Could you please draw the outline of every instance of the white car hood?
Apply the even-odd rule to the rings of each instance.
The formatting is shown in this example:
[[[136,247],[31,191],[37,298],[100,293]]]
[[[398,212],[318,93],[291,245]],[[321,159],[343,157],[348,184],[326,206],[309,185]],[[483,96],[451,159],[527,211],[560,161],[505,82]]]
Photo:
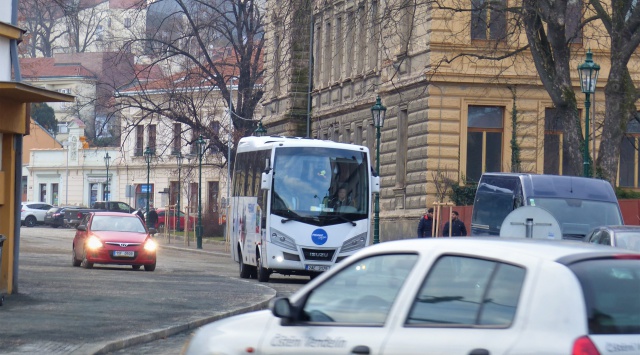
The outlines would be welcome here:
[[[203,354],[214,354],[218,355],[227,354],[246,354],[248,348],[253,348],[253,353],[257,353],[261,339],[270,323],[280,321],[280,319],[273,316],[270,310],[262,310],[228,318],[205,325],[198,329],[190,340],[185,350],[184,354],[190,355]],[[256,334],[251,338],[250,334]]]

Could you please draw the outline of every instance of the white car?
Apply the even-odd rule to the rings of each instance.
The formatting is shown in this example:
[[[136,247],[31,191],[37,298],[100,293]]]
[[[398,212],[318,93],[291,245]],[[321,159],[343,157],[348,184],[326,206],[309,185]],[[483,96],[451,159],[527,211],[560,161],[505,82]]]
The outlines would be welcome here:
[[[21,207],[21,225],[25,225],[28,227],[33,227],[37,224],[43,224],[45,216],[48,210],[52,208],[52,205],[46,203],[38,202],[22,202]]]
[[[640,253],[614,248],[567,241],[495,238],[461,238],[416,239],[382,243],[364,249],[317,278],[290,297],[272,300],[271,309],[235,316],[206,325],[197,330],[184,348],[185,354],[445,354],[449,355],[514,354],[640,354]]]

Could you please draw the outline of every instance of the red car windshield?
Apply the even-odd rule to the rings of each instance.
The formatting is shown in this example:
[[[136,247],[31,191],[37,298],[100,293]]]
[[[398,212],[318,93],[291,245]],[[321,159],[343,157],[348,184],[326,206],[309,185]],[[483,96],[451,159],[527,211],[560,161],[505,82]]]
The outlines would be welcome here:
[[[125,216],[94,216],[90,228],[93,231],[116,231],[125,232],[146,233],[146,230],[140,219],[136,217],[127,215]]]

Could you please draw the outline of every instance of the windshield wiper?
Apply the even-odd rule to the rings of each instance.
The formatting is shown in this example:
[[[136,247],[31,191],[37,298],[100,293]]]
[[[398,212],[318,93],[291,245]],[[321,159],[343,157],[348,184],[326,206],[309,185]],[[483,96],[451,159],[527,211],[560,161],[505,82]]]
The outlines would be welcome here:
[[[277,214],[281,214],[287,216],[281,220],[281,224],[282,222],[283,224],[289,221],[297,219],[300,219],[300,216],[294,212],[290,210],[281,210],[277,211],[273,211],[273,213]]]
[[[352,223],[351,224],[352,226],[356,226],[357,224],[353,221],[341,215],[335,215],[334,218],[337,218],[346,222]]]

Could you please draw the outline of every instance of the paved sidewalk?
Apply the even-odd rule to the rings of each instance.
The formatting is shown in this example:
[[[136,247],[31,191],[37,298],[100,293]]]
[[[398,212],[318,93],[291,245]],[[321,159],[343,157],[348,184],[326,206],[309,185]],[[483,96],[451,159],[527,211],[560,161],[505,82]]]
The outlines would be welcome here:
[[[174,254],[176,250],[207,254],[211,260],[211,267],[204,271],[175,262],[171,265],[164,265],[152,273],[144,272],[119,273],[101,269],[86,270],[72,267],[68,253],[60,254],[39,251],[36,244],[30,244],[28,239],[24,240],[26,252],[21,245],[20,273],[20,293],[6,296],[4,306],[0,307],[0,354],[103,354],[191,330],[218,319],[232,315],[265,308],[271,298],[275,297],[276,291],[269,286],[230,277],[238,268],[232,264],[224,242],[215,242],[203,239],[203,249],[197,249],[194,241],[186,245],[182,238],[171,238],[158,234],[156,238],[160,245],[159,256]],[[183,289],[181,281],[190,277],[189,289]]]

